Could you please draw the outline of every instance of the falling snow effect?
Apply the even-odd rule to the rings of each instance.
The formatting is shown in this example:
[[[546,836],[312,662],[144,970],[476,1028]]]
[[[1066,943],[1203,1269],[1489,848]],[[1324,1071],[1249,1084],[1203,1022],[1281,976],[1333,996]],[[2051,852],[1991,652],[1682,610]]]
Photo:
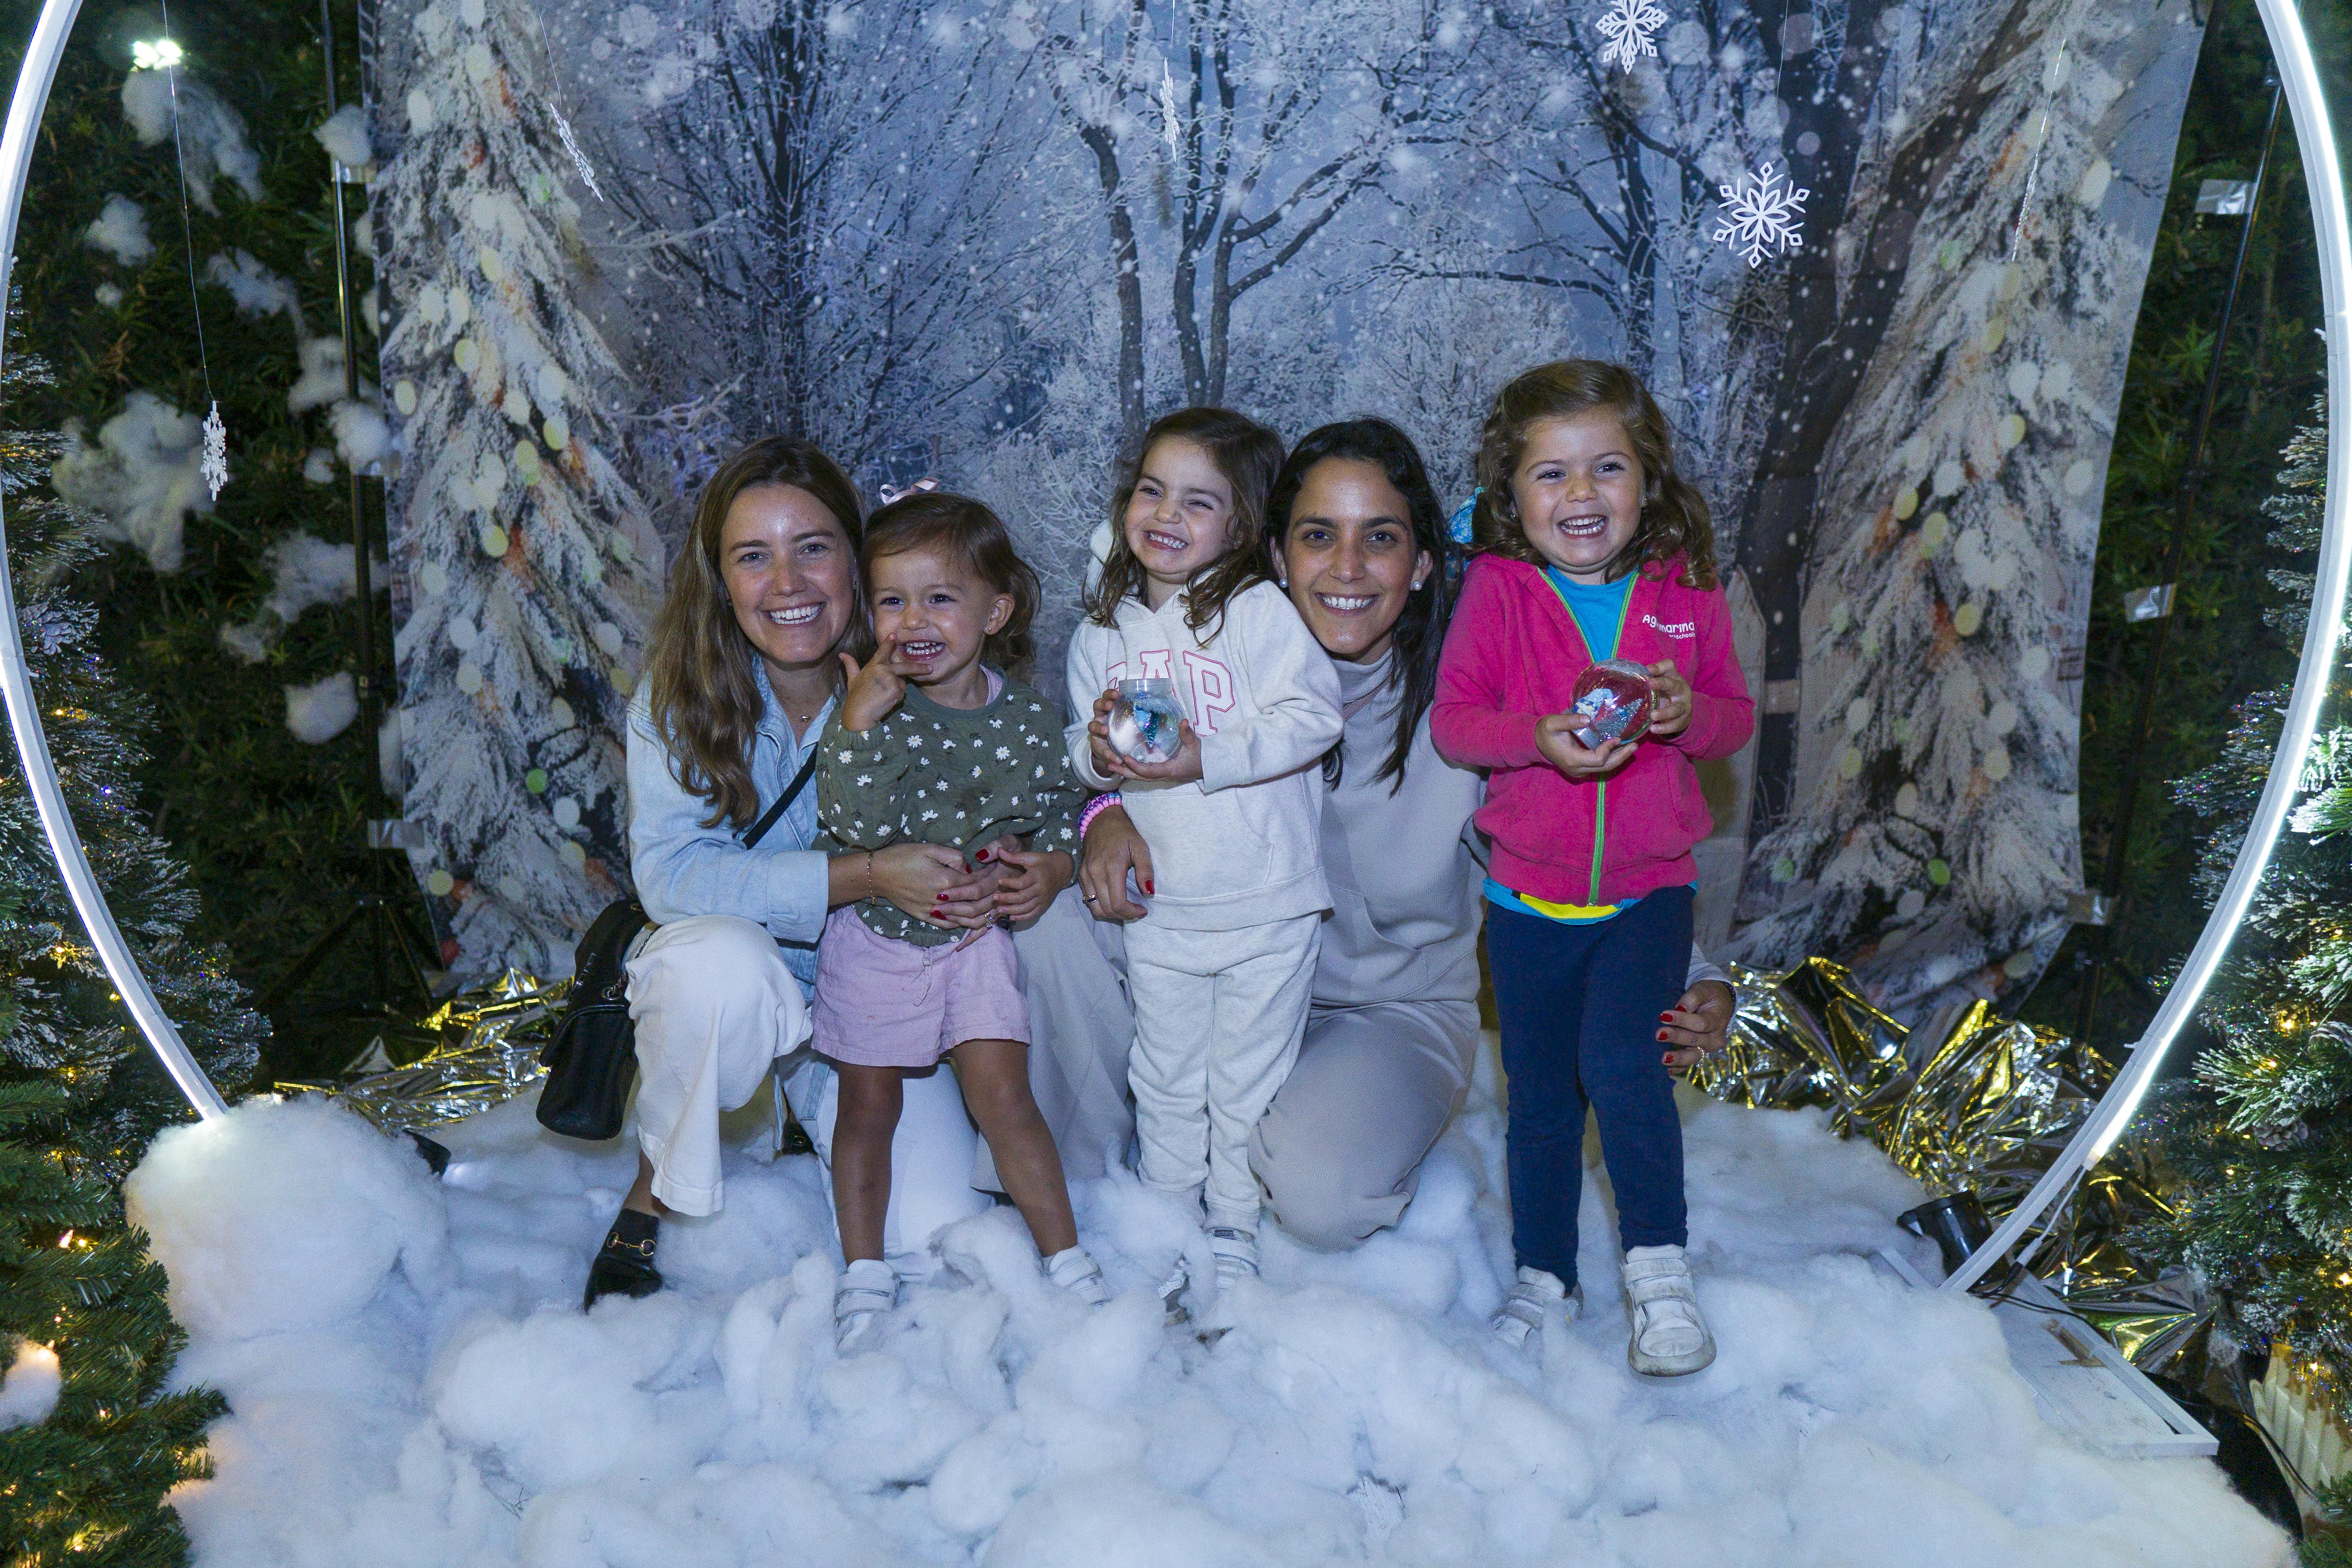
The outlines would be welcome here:
[[[1605,43],[1600,57],[1604,70],[1615,64],[1630,74],[1638,58],[1656,56],[1654,36],[1667,20],[1666,12],[1650,0],[1613,0],[1597,25]]]
[[[1725,215],[1712,235],[1717,243],[1729,242],[1734,251],[1742,256],[1752,269],[1768,257],[1791,253],[1801,247],[1803,204],[1811,192],[1797,187],[1769,162],[1748,179],[1720,186]]]
[[[1997,1563],[2003,1568],[2288,1563],[2292,1549],[2203,1460],[2119,1461],[2090,1456],[2042,1420],[1982,1303],[1904,1286],[1873,1258],[1883,1246],[1933,1258],[1890,1219],[1920,1194],[1874,1148],[1830,1137],[1817,1113],[1686,1109],[1693,1258],[1721,1356],[1701,1374],[1655,1382],[1633,1374],[1599,1162],[1584,1198],[1583,1321],[1548,1331],[1540,1354],[1505,1349],[1485,1326],[1508,1261],[1492,1044],[1465,1110],[1433,1150],[1403,1223],[1349,1254],[1313,1253],[1268,1232],[1265,1280],[1238,1289],[1231,1331],[1213,1343],[1164,1325],[1150,1287],[1194,1227],[1125,1173],[1074,1184],[1080,1233],[1122,1295],[1093,1313],[1046,1285],[1013,1210],[998,1207],[943,1232],[940,1271],[907,1289],[873,1352],[835,1352],[831,1298],[838,1267],[816,1160],[763,1161],[765,1132],[729,1156],[722,1214],[662,1226],[663,1293],[578,1310],[585,1264],[631,1173],[629,1144],[569,1144],[544,1135],[522,1101],[436,1132],[455,1155],[440,1184],[406,1148],[327,1106],[259,1103],[159,1138],[129,1190],[192,1338],[175,1376],[222,1389],[234,1411],[209,1436],[215,1475],[175,1492],[200,1567],[448,1568],[905,1564],[1249,1568],[1349,1563],[1708,1564],[1713,1568]]]
[[[226,454],[226,428],[215,399],[203,425],[203,451],[200,471],[212,497],[215,500],[230,478]]]

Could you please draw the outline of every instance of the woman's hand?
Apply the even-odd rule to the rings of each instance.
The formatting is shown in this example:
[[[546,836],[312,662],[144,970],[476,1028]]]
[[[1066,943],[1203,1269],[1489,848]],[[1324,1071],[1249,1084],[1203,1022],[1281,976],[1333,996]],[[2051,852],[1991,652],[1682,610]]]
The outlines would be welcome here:
[[[968,926],[987,921],[972,918],[975,913],[992,918],[993,879],[980,898],[956,900],[952,910],[942,903],[950,890],[967,890],[973,882],[960,849],[943,846],[900,844],[872,852],[871,862],[872,896],[881,898],[909,916],[942,927]]]
[[[975,930],[993,924],[998,914],[994,898],[1007,876],[1007,855],[1023,849],[1022,841],[1013,835],[1003,835],[973,849],[971,856],[971,865],[951,884],[939,890],[937,907],[940,912],[933,922]]]
[[[1679,1077],[1697,1063],[1702,1055],[1723,1051],[1737,1001],[1732,987],[1719,980],[1703,980],[1689,987],[1677,1003],[1675,1010],[1661,1016],[1657,1039],[1666,1047],[1663,1060],[1670,1072]]]
[[[862,668],[849,653],[840,653],[845,683],[838,713],[843,731],[862,734],[887,717],[902,701],[907,683],[892,668],[898,650],[896,637],[884,639],[870,660]]]
[[[1662,661],[1648,668],[1654,699],[1648,732],[1663,739],[1680,734],[1688,727],[1692,714],[1692,689],[1687,681],[1680,676],[1672,661]]]
[[[1108,716],[1118,695],[1116,689],[1108,689],[1095,704],[1094,716],[1088,725],[1090,752],[1097,773],[1106,777],[1176,784],[1197,781],[1203,776],[1198,737],[1188,721],[1179,720],[1180,748],[1174,757],[1162,763],[1138,763],[1114,749],[1108,739]]]
[[[1075,873],[1075,863],[1068,852],[1055,850],[1034,852],[1016,849],[1005,852],[1001,860],[1007,868],[994,893],[994,913],[999,921],[1023,927],[1034,920],[1070,882]]]
[[[1084,838],[1079,881],[1087,909],[1097,919],[1118,923],[1141,919],[1150,911],[1127,894],[1129,871],[1147,896],[1154,892],[1150,848],[1121,805],[1104,809],[1090,820]]]
[[[1576,783],[1607,778],[1623,767],[1637,749],[1633,743],[1606,740],[1598,749],[1588,749],[1576,739],[1575,732],[1585,721],[1570,712],[1543,718],[1537,726],[1536,742],[1539,752],[1564,776]]]

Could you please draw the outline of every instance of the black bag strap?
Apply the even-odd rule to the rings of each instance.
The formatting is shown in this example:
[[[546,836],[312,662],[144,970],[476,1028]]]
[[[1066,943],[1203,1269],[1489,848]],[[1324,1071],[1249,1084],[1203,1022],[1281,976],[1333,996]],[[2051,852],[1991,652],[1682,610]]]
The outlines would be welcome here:
[[[795,800],[811,780],[818,759],[816,750],[813,747],[809,757],[776,803],[769,808],[749,830],[742,839],[743,847],[749,848],[755,847]]]

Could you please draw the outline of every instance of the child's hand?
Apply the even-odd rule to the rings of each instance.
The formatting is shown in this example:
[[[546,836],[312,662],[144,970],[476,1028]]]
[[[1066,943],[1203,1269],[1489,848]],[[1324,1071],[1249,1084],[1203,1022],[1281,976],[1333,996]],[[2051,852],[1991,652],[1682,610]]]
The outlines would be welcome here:
[[[1574,713],[1561,713],[1543,718],[1537,726],[1536,741],[1538,751],[1563,776],[1576,783],[1607,778],[1623,767],[1634,753],[1636,745],[1616,741],[1607,741],[1598,749],[1587,749],[1575,737],[1575,732],[1586,721]]]
[[[1167,762],[1155,763],[1138,763],[1123,755],[1114,754],[1116,766],[1109,771],[1119,776],[1151,782],[1180,784],[1200,780],[1203,775],[1199,738],[1188,721],[1179,721],[1180,747],[1176,754]]]
[[[1008,868],[998,885],[994,899],[996,919],[1004,923],[1020,926],[1034,921],[1071,880],[1076,867],[1071,855],[1059,850],[1037,851],[1011,850],[1001,857]]]
[[[1678,673],[1671,661],[1662,661],[1649,667],[1654,700],[1648,731],[1662,738],[1676,736],[1686,729],[1692,715],[1691,687]]]
[[[1122,760],[1108,741],[1107,728],[1108,716],[1117,699],[1117,690],[1114,687],[1106,689],[1095,702],[1092,716],[1087,726],[1091,761],[1097,775],[1114,778],[1119,776],[1118,763]]]
[[[976,864],[950,885],[940,889],[935,901],[931,923],[982,931],[995,922],[999,914],[995,898],[1007,879],[1009,855],[1023,848],[1020,838],[1004,834],[984,845],[975,847],[970,858]]]
[[[846,682],[839,710],[841,727],[848,732],[862,733],[885,719],[902,700],[907,682],[892,668],[898,647],[895,637],[883,641],[871,660],[861,668],[851,654],[840,653]]]

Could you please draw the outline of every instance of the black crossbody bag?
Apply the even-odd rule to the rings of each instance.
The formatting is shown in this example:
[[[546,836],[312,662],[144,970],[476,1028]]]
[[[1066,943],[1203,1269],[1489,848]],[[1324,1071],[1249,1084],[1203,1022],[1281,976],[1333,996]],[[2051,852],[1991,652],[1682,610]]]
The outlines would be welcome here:
[[[636,1066],[633,1023],[628,1011],[625,962],[632,943],[649,921],[635,898],[611,902],[595,919],[575,949],[575,972],[564,1013],[540,1059],[548,1069],[536,1108],[540,1124],[562,1136],[590,1141],[608,1140],[619,1134]],[[744,848],[754,847],[810,783],[817,761],[814,751],[780,798],[743,837]]]

